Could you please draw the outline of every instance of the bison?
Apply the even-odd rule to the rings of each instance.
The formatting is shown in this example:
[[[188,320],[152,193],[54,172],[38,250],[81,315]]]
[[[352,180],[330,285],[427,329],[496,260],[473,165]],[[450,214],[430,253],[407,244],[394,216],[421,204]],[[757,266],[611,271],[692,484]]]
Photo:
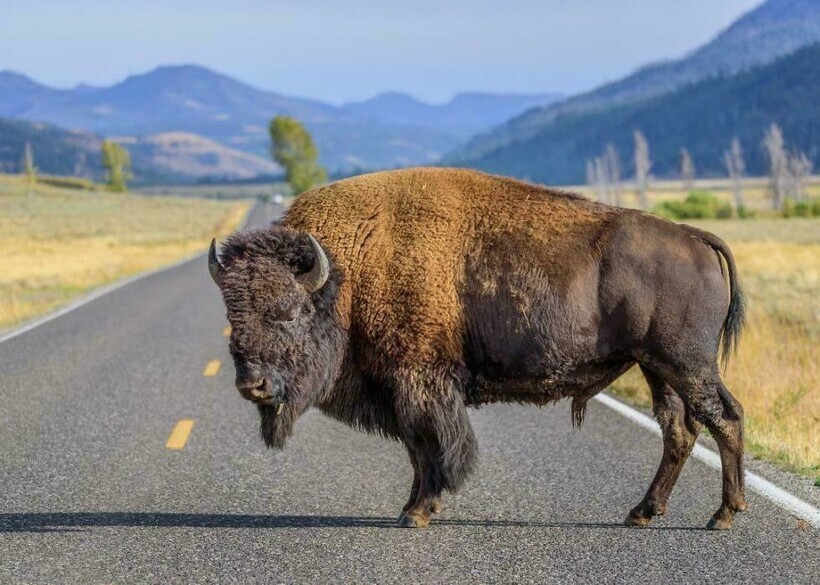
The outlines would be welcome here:
[[[221,290],[232,330],[230,340],[238,392],[259,407],[262,440],[270,447],[282,448],[298,417],[311,406],[355,428],[403,442],[415,472],[410,495],[398,520],[401,527],[424,527],[439,510],[442,492],[457,490],[474,469],[478,448],[466,409],[500,401],[540,405],[570,397],[574,424],[580,427],[588,400],[637,363],[647,380],[665,445],[660,466],[643,500],[626,516],[627,525],[644,526],[666,511],[667,500],[703,424],[717,441],[722,463],[722,503],[707,525],[717,530],[731,527],[735,512],[745,510],[743,462],[743,409],[721,380],[718,352],[725,361],[736,343],[744,318],[744,303],[731,250],[715,235],[640,211],[608,206],[575,195],[505,178],[462,169],[418,168],[374,173],[339,181],[301,195],[278,224],[229,236],[218,255],[214,241],[208,256],[210,273]]]

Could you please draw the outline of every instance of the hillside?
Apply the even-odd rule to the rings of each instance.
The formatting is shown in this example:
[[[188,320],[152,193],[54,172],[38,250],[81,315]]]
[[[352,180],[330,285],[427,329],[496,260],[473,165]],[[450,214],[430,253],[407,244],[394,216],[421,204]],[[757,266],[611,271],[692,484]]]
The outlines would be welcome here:
[[[227,147],[193,134],[177,133],[162,133],[139,138],[121,137],[114,138],[125,145],[131,154],[135,183],[180,182],[192,182],[206,178],[245,179],[278,172],[278,167],[269,160]],[[37,170],[43,174],[80,176],[100,181],[104,177],[100,153],[102,137],[88,132],[71,131],[49,124],[4,119],[0,118],[0,173],[21,173],[23,155],[26,143],[31,144]]]
[[[728,75],[769,63],[804,46],[820,41],[820,0],[768,0],[743,16],[708,43],[681,59],[649,65],[624,78],[555,104],[530,110],[485,133],[476,136],[444,157],[445,161],[471,166],[492,151],[513,143],[527,140],[537,133],[549,127],[560,116],[581,113],[603,108],[632,103],[661,95],[686,85],[718,75]]]
[[[30,143],[35,157],[35,162],[39,171],[46,174],[69,175],[91,178],[99,178],[102,174],[100,151],[101,139],[97,136],[86,132],[70,131],[48,124],[4,119],[0,117],[0,173],[17,173],[21,172],[26,142]]]
[[[143,169],[154,169],[172,176],[191,179],[220,178],[231,180],[249,179],[263,175],[279,174],[282,170],[270,160],[228,147],[195,134],[180,132],[168,132],[155,134],[137,138],[121,138],[116,140],[126,146]]]
[[[732,76],[719,77],[688,86],[652,100],[585,113],[562,115],[530,138],[493,151],[467,165],[490,171],[555,184],[576,184],[584,181],[586,161],[600,154],[609,142],[621,152],[624,176],[632,176],[633,130],[640,129],[648,139],[653,163],[652,172],[657,176],[674,176],[677,172],[680,149],[686,147],[691,153],[700,176],[725,175],[723,153],[734,136],[742,142],[749,174],[763,174],[768,166],[760,145],[765,129],[774,121],[783,128],[788,146],[805,152],[817,165],[820,161],[820,45],[815,44],[765,66]]]
[[[81,86],[65,90],[49,88],[15,72],[0,72],[0,117],[46,122],[67,128],[84,130],[106,136],[137,136],[169,132],[183,132],[200,136],[263,158],[269,158],[267,124],[274,115],[291,115],[304,122],[312,132],[321,154],[322,162],[332,170],[360,168],[379,168],[433,162],[471,136],[529,108],[556,101],[557,95],[517,95],[463,94],[442,105],[426,104],[404,94],[386,94],[367,101],[340,106],[264,91],[227,76],[199,66],[162,66],[145,74],[132,76],[110,87]]]

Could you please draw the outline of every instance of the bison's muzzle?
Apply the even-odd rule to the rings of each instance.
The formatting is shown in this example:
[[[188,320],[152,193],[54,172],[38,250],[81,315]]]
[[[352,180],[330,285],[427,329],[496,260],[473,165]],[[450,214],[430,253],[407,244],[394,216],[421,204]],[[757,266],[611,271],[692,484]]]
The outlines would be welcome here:
[[[240,376],[238,375],[235,382],[236,387],[242,397],[256,404],[272,406],[281,406],[284,402],[285,396],[283,384],[278,377],[257,375],[253,376]]]

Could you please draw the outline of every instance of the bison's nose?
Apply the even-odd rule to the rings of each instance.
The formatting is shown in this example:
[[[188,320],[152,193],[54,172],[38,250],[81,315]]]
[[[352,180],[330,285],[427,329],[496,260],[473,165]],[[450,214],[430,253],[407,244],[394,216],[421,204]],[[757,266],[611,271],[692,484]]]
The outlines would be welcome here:
[[[269,377],[249,378],[240,379],[237,376],[236,387],[244,399],[260,404],[265,404],[269,405],[283,402],[283,389],[281,383],[277,383],[278,379],[274,380]]]
[[[270,394],[267,391],[265,378],[261,377],[257,379],[248,379],[236,380],[236,387],[244,399],[255,401],[256,400],[263,400],[271,398]]]

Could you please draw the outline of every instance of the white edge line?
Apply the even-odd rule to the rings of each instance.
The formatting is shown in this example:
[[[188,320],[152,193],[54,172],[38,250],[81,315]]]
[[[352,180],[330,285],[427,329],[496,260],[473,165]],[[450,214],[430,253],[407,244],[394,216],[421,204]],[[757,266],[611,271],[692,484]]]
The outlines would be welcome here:
[[[173,263],[165,266],[125,278],[96,289],[76,300],[44,316],[29,322],[1,336],[0,335],[0,344],[58,318],[79,308],[99,298],[133,283],[156,274],[171,270],[205,255],[205,251],[199,251]]]
[[[746,470],[745,477],[745,483],[747,487],[770,500],[799,518],[804,520],[814,527],[820,528],[820,510],[754,473]],[[652,432],[657,435],[661,435],[660,427],[655,420],[606,394],[597,394],[595,399],[643,428]],[[721,461],[718,454],[700,444],[696,444],[691,455],[713,469],[721,470]]]
[[[141,280],[160,273],[171,270],[193,261],[204,255],[206,251],[198,251],[170,264],[125,278],[95,289],[76,300],[44,316],[24,324],[0,336],[0,344],[10,340],[75,310],[110,293]],[[254,203],[249,209],[242,223],[237,229],[244,229],[256,206]]]

